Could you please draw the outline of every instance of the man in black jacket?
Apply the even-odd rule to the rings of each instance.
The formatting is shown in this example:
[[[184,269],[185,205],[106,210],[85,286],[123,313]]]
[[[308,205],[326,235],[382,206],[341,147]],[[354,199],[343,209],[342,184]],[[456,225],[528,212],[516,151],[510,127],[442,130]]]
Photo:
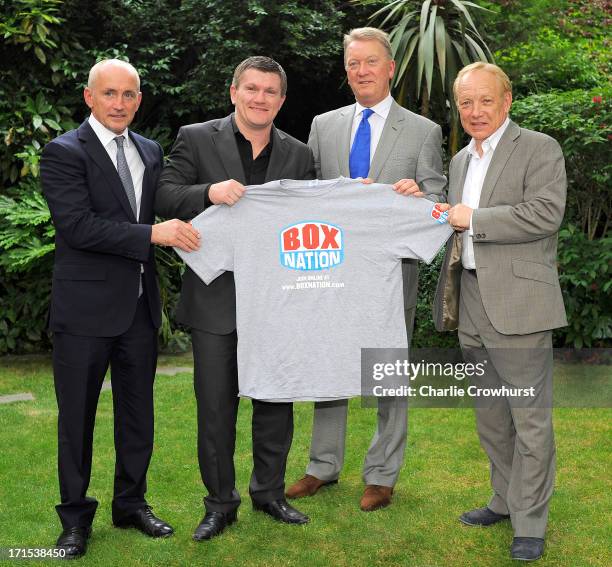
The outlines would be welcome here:
[[[155,204],[156,212],[161,216],[190,220],[211,205],[236,203],[244,193],[245,185],[256,185],[283,178],[314,179],[313,157],[307,146],[274,127],[273,122],[285,99],[287,85],[286,74],[278,63],[268,57],[250,57],[236,67],[230,92],[236,112],[224,118],[182,127],[161,176]],[[188,267],[184,276],[177,320],[191,329],[194,358],[194,384],[198,409],[198,455],[202,480],[208,491],[205,500],[206,514],[194,533],[194,540],[210,539],[236,520],[240,498],[235,486],[234,454],[238,397],[236,349],[237,341],[234,279],[232,272],[225,273],[207,286]],[[284,495],[284,474],[293,432],[292,403],[275,403],[253,400],[253,454],[254,464],[249,490],[254,507],[285,523],[300,524],[308,522],[308,517],[288,505]]]
[[[154,225],[153,201],[162,164],[162,151],[159,144],[127,130],[141,101],[139,74],[130,64],[116,60],[104,60],[92,67],[84,96],[92,115],[77,129],[61,135],[44,148],[41,164],[42,187],[56,230],[55,255],[49,329],[54,333],[53,364],[58,410],[58,466],[61,502],[56,508],[64,529],[56,544],[69,558],[84,555],[98,501],[86,496],[91,474],[93,432],[97,403],[103,379],[110,363],[114,409],[116,464],[112,511],[114,524],[120,527],[135,527],[151,537],[166,537],[174,530],[153,514],[145,499],[147,471],[153,447],[153,383],[157,358],[157,332],[162,317],[156,276],[153,244],[174,245],[188,251],[198,248],[198,233],[188,224],[176,219]]]

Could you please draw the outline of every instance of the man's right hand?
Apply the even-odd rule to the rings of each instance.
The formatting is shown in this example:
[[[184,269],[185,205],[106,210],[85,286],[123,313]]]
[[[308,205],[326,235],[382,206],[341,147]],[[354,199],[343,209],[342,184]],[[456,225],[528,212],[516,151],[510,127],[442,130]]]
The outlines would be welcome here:
[[[243,195],[245,191],[245,187],[240,183],[232,179],[218,183],[212,184],[209,189],[208,198],[214,204],[221,204],[234,205]]]
[[[200,246],[200,235],[198,231],[192,227],[190,223],[184,222],[177,219],[172,219],[164,222],[152,225],[151,242],[154,244],[177,247],[186,252],[196,251]]]

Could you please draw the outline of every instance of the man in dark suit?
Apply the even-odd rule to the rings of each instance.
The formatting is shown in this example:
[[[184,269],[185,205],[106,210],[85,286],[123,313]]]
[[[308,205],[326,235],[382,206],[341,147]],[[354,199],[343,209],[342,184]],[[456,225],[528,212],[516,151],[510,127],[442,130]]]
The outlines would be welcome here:
[[[230,93],[235,112],[227,117],[181,128],[161,177],[155,205],[156,211],[161,216],[191,219],[210,206],[223,203],[231,206],[240,199],[247,186],[285,178],[314,179],[313,157],[307,146],[274,127],[273,122],[285,99],[287,85],[286,74],[278,63],[267,57],[249,57],[235,69]],[[235,287],[232,273],[226,272],[209,285],[205,285],[191,269],[186,268],[177,315],[178,321],[191,329],[194,358],[194,384],[198,409],[198,456],[202,480],[208,491],[205,501],[206,514],[192,536],[199,541],[216,536],[236,520],[240,498],[235,486],[234,454],[238,397],[236,348]],[[293,432],[293,412],[291,403],[275,403],[253,400],[253,419],[252,426],[254,467],[248,488],[254,507],[285,523],[304,524],[309,518],[288,505],[284,495],[284,474]]]
[[[160,145],[127,130],[141,101],[138,72],[126,62],[106,59],[93,66],[83,95],[92,115],[76,130],[65,133],[48,144],[43,151],[41,166],[42,185],[56,230],[56,242],[49,329],[54,333],[53,366],[58,409],[58,462],[61,502],[56,508],[64,528],[56,544],[70,558],[84,555],[98,501],[86,495],[91,473],[93,433],[97,403],[103,379],[110,363],[112,382],[116,460],[112,513],[115,526],[134,527],[153,538],[172,535],[172,528],[153,514],[145,499],[146,475],[153,447],[153,385],[157,356],[157,330],[160,325],[160,298],[156,280],[153,244],[175,245],[187,250],[198,249],[198,233],[188,224],[176,219],[154,225],[153,203],[163,157]]]

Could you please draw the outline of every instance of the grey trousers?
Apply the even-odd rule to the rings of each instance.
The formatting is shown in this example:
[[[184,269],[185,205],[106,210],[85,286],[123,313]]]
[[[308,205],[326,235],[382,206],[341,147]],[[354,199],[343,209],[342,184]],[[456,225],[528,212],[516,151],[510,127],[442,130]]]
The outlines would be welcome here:
[[[366,484],[373,484],[391,487],[395,485],[403,463],[407,436],[407,397],[391,397],[378,399],[377,427],[365,458],[363,469],[363,479]],[[342,468],[344,460],[348,407],[348,400],[337,400],[328,402],[316,402],[314,408],[312,437],[310,451],[310,461],[306,472],[322,480],[329,481],[337,479]],[[409,345],[412,335],[416,308],[404,310]]]
[[[459,319],[459,340],[467,362],[485,362],[487,370],[484,377],[472,379],[473,384],[489,387],[535,387],[536,396],[526,399],[504,397],[490,398],[476,408],[477,428],[481,444],[490,461],[490,475],[493,494],[488,506],[494,512],[510,515],[515,537],[533,537],[544,538],[547,523],[549,504],[553,491],[555,472],[555,449],[552,419],[552,331],[546,331],[525,335],[502,335],[495,330],[488,319],[481,299],[476,276],[465,270],[462,274]]]

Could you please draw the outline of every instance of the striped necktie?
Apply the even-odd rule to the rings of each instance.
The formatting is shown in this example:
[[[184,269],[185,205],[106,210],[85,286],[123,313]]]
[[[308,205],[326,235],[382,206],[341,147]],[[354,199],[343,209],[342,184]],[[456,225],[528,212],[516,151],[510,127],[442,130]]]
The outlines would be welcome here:
[[[127,162],[124,150],[124,144],[125,140],[123,136],[118,136],[114,138],[117,145],[117,170],[136,220],[138,221],[137,206],[135,192],[133,182]],[[140,277],[138,298],[142,295],[143,291],[142,278],[143,267],[141,263],[141,272]]]
[[[114,138],[117,145],[117,170],[131,207],[136,219],[138,220],[136,199],[134,187],[124,150],[124,144],[125,140],[123,136],[118,136]]]

